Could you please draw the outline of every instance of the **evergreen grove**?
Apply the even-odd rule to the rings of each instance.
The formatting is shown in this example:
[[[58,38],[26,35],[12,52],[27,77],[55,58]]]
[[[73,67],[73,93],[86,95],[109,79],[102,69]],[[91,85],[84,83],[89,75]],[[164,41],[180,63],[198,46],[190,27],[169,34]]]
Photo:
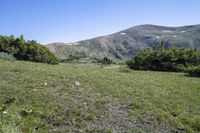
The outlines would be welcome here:
[[[34,40],[30,41],[26,41],[23,37],[22,34],[19,38],[15,38],[15,37],[11,35],[12,36],[0,36],[0,52],[2,52],[7,53],[12,55],[18,60],[30,61],[43,63],[54,64],[58,64],[58,60],[53,53],[52,53],[45,47],[39,44],[35,41]]]
[[[155,50],[147,49],[146,49],[142,52],[136,56],[130,61],[127,62],[127,64],[131,69],[140,70],[144,70],[161,71],[180,72],[188,72],[190,76],[200,76],[200,53],[198,50],[194,49],[186,49],[182,48],[178,49],[178,48],[165,49],[163,41],[160,46],[156,49]]]

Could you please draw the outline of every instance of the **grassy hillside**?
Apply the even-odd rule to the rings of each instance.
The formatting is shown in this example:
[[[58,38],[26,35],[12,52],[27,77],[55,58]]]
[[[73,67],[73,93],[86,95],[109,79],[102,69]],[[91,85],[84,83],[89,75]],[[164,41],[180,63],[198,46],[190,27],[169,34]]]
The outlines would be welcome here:
[[[148,72],[140,71],[133,71],[113,66],[104,68],[98,66],[84,65],[79,66],[73,65],[52,65],[15,61],[13,62],[0,60],[0,132],[7,133],[26,133],[33,132],[37,133],[60,132],[149,132],[200,132],[200,78],[194,78],[188,77],[181,73]]]
[[[45,46],[48,48],[60,58],[64,58],[71,54],[75,56],[83,56],[101,58],[107,56],[113,59],[122,60],[129,58],[131,58],[136,55],[142,50],[146,48],[154,48],[158,46],[164,40],[166,48],[167,47],[190,48],[195,48],[200,50],[200,25],[196,25],[179,27],[170,27],[151,25],[139,25],[141,26],[136,26],[110,35],[99,37],[74,43],[69,44],[59,43],[53,43]]]

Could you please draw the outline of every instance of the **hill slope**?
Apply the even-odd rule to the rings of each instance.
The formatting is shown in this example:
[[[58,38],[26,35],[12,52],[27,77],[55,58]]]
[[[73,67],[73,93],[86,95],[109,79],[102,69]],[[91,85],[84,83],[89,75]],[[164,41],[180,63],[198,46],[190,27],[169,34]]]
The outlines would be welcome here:
[[[51,65],[27,62],[17,61],[12,62],[0,60],[0,132],[9,133],[30,133],[32,132],[43,133],[90,132],[167,132],[200,132],[200,125],[200,79],[188,77],[181,73],[148,72],[136,71],[125,72],[118,68],[105,68],[91,66],[61,65]]]
[[[152,25],[142,25],[140,26],[136,26],[120,32],[111,35],[99,37],[92,39],[69,44],[59,43],[54,43],[46,45],[47,49],[48,48],[59,57],[64,58],[68,55],[84,56],[95,57],[102,58],[100,57],[108,56],[117,59],[121,59],[130,58],[137,54],[140,51],[145,48],[155,48],[161,41],[165,42],[166,47],[171,47],[192,48],[196,48],[200,50],[200,25],[187,26],[179,27],[168,27]]]

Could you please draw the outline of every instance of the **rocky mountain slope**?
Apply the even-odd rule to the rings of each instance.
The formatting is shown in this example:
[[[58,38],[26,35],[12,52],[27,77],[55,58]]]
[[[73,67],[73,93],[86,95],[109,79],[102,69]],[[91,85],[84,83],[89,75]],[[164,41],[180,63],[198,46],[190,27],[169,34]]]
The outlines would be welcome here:
[[[48,48],[60,58],[65,58],[69,55],[84,57],[90,57],[101,58],[107,56],[111,58],[120,60],[124,59],[131,58],[143,49],[148,48],[154,48],[159,45],[161,41],[164,41],[166,47],[192,48],[196,48],[196,49],[200,50],[200,25],[196,25],[179,27],[168,27],[152,25],[139,25],[141,26],[136,26],[110,35],[99,37],[91,39],[68,44],[62,43],[54,43],[46,45],[47,49]]]

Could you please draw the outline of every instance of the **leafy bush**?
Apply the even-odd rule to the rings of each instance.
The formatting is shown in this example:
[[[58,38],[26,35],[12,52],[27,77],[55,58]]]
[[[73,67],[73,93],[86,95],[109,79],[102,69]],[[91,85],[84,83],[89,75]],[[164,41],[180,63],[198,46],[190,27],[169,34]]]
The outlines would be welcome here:
[[[176,48],[170,49],[165,49],[162,43],[161,46],[155,50],[145,49],[147,50],[145,50],[135,57],[130,61],[127,62],[127,64],[131,69],[142,70],[164,71],[168,71],[179,72],[183,71],[189,66],[196,66],[200,65],[200,52],[195,49],[174,49]]]
[[[15,57],[11,54],[6,53],[4,52],[0,52],[0,59],[3,60],[9,60],[10,61],[15,60]]]
[[[107,65],[114,64],[114,63],[110,58],[106,57],[104,57],[104,58],[98,61],[98,63],[101,63]]]
[[[52,64],[58,64],[58,61],[54,54],[50,52],[47,48],[39,44],[35,41],[34,40],[30,41],[28,41],[24,40],[23,36],[19,37],[20,38],[16,38],[13,36],[0,36],[0,52],[5,52],[9,54],[11,54],[18,60],[22,60],[38,62]]]
[[[189,69],[185,70],[188,72],[189,76],[191,76],[200,77],[200,65],[198,66],[193,66],[187,68]]]

